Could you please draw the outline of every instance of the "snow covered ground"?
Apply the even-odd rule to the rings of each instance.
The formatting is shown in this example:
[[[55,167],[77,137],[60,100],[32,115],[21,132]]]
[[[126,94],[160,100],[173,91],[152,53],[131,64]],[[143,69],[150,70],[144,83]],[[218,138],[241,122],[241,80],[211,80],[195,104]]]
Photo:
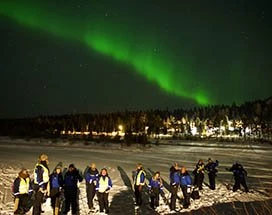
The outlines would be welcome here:
[[[200,143],[184,143],[176,142],[157,146],[153,145],[144,148],[139,146],[123,147],[117,144],[98,144],[92,143],[88,145],[78,142],[41,140],[35,139],[30,140],[2,138],[0,140],[0,215],[12,214],[13,208],[13,201],[11,193],[11,185],[18,173],[21,167],[26,167],[31,173],[39,155],[42,152],[49,154],[49,167],[52,170],[60,160],[66,167],[71,163],[75,163],[76,167],[83,171],[91,162],[95,162],[98,168],[106,167],[109,171],[109,174],[113,181],[113,188],[110,193],[110,214],[135,214],[132,184],[132,172],[135,168],[135,163],[142,162],[149,178],[154,171],[160,171],[164,180],[165,188],[165,196],[169,199],[169,181],[168,177],[171,164],[176,161],[185,166],[192,172],[196,162],[200,159],[206,160],[210,157],[215,160],[219,160],[220,164],[217,180],[217,190],[211,191],[206,185],[201,193],[201,199],[192,201],[190,209],[182,209],[181,202],[177,201],[177,214],[191,211],[195,214],[267,214],[271,213],[272,207],[271,199],[272,197],[272,146],[268,145],[239,145],[232,143],[220,143],[216,144]],[[227,188],[233,184],[232,174],[224,169],[231,166],[234,161],[238,161],[242,163],[248,172],[248,177],[247,179],[250,190],[247,194],[241,191],[234,193]],[[147,191],[144,195],[144,204],[136,214],[170,214],[169,208],[161,197],[160,206],[154,211],[149,208]],[[80,207],[80,214],[84,215],[88,213],[85,186],[83,181],[80,185],[80,193],[79,197]],[[46,215],[53,214],[50,205],[50,199],[42,206]],[[205,184],[209,178],[205,175]],[[98,210],[98,202],[95,200],[96,207]],[[179,192],[180,200],[183,195]]]

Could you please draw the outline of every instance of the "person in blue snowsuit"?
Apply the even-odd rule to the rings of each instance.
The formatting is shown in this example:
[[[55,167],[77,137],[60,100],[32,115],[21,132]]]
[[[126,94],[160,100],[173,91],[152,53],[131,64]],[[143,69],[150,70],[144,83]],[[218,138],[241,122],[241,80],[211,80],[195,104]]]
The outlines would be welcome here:
[[[181,170],[180,180],[180,184],[183,194],[184,198],[183,201],[183,208],[188,208],[190,204],[190,198],[192,183],[192,179],[185,167],[182,167]]]
[[[236,163],[235,162],[231,168],[226,168],[226,170],[231,171],[233,172],[234,180],[235,178],[235,183],[233,187],[233,192],[236,192],[239,188],[240,190],[240,185],[244,186],[245,192],[249,192],[248,187],[245,179],[247,175],[247,171],[244,169],[242,165],[237,162]]]
[[[216,169],[219,164],[218,160],[215,161],[215,162],[210,158],[209,157],[208,162],[205,166],[205,169],[208,173],[210,188],[210,189],[215,190],[216,186],[215,185],[215,178],[217,175],[218,170]]]
[[[145,180],[146,174],[141,163],[138,163],[136,167],[137,167],[134,179],[134,191],[136,202],[136,206],[140,206],[142,203],[142,191],[143,187],[145,184]]]
[[[59,215],[60,211],[61,195],[62,190],[64,181],[63,182],[62,167],[59,165],[57,165],[52,174],[51,173],[49,177],[50,185],[50,191],[51,205],[53,209],[53,214],[55,215]]]
[[[180,172],[179,167],[177,163],[175,163],[170,169],[170,187],[171,195],[170,206],[170,210],[172,211],[176,209],[176,202],[178,190],[180,183]]]
[[[96,167],[95,163],[92,163],[91,165],[87,167],[84,174],[86,183],[86,187],[87,199],[89,209],[91,210],[95,209],[93,207],[93,201],[96,191],[95,191],[98,179],[99,173]]]
[[[160,177],[160,172],[155,172],[155,173],[151,179],[150,179],[148,187],[150,195],[151,202],[150,203],[151,208],[154,209],[159,206],[159,196],[161,191],[163,191],[163,183],[161,178]]]
[[[108,200],[109,192],[112,187],[112,181],[108,174],[107,169],[105,168],[103,168],[100,173],[97,183],[96,187],[97,195],[99,203],[100,212],[103,213],[105,209],[105,213],[108,214],[109,212],[109,202]]]
[[[65,205],[65,209],[64,214],[66,214],[70,211],[70,207],[72,207],[72,214],[77,214],[78,210],[77,197],[78,199],[78,185],[77,187],[78,182],[82,182],[83,178],[79,172],[79,170],[75,168],[74,164],[70,164],[67,172],[65,173],[64,178],[64,187]]]

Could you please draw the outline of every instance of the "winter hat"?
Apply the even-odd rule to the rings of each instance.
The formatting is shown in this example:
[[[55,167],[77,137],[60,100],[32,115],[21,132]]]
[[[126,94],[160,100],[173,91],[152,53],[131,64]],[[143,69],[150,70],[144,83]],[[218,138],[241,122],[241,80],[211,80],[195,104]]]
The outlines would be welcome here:
[[[75,168],[75,165],[74,164],[70,164],[69,167],[70,168]]]

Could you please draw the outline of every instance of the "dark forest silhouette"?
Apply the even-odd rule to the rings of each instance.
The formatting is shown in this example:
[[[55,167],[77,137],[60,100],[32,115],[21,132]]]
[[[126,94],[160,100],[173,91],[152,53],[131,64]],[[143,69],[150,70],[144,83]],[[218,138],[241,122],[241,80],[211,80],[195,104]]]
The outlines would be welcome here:
[[[120,141],[120,137],[117,132],[120,132],[120,125],[122,125],[122,132],[125,133],[125,142],[129,144],[135,142],[146,143],[148,137],[158,137],[158,134],[171,134],[173,138],[179,138],[188,139],[193,138],[190,124],[194,125],[198,132],[194,138],[198,137],[205,138],[205,129],[223,126],[227,129],[231,122],[233,128],[232,131],[226,129],[223,131],[217,131],[214,136],[227,135],[236,134],[242,138],[247,138],[246,134],[240,135],[247,127],[251,129],[251,134],[255,139],[269,141],[271,142],[272,134],[272,97],[265,100],[259,100],[245,103],[239,106],[234,103],[231,105],[222,105],[199,107],[189,109],[161,110],[157,109],[144,111],[124,111],[110,113],[92,114],[87,113],[55,116],[41,116],[29,118],[17,119],[0,119],[0,135],[5,136],[38,137],[64,137],[63,133],[75,131],[82,132],[90,132],[90,135],[83,137],[91,140],[93,137],[92,133],[101,134],[100,139],[106,138],[105,133],[116,132],[116,136],[110,139]]]

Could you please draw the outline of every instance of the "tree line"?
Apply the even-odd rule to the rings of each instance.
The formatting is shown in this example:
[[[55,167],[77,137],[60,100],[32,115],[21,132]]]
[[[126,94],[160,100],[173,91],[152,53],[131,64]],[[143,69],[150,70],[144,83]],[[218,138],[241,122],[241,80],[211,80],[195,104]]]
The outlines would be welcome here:
[[[64,132],[73,131],[86,132],[90,132],[90,136],[94,132],[98,134],[101,133],[122,132],[128,134],[143,134],[147,135],[166,134],[170,132],[174,136],[177,134],[192,135],[192,124],[200,137],[207,129],[224,127],[223,135],[233,132],[237,132],[241,135],[241,130],[250,129],[261,137],[266,136],[271,137],[272,131],[272,97],[268,98],[269,99],[246,102],[240,105],[233,104],[231,105],[217,105],[198,107],[187,109],[181,108],[173,110],[167,109],[163,110],[158,109],[142,111],[123,111],[108,113],[90,114],[92,113],[70,114],[55,116],[41,116],[17,119],[0,119],[0,135],[5,136],[30,136],[34,137],[47,136],[59,136]],[[228,129],[231,124],[232,130]]]

